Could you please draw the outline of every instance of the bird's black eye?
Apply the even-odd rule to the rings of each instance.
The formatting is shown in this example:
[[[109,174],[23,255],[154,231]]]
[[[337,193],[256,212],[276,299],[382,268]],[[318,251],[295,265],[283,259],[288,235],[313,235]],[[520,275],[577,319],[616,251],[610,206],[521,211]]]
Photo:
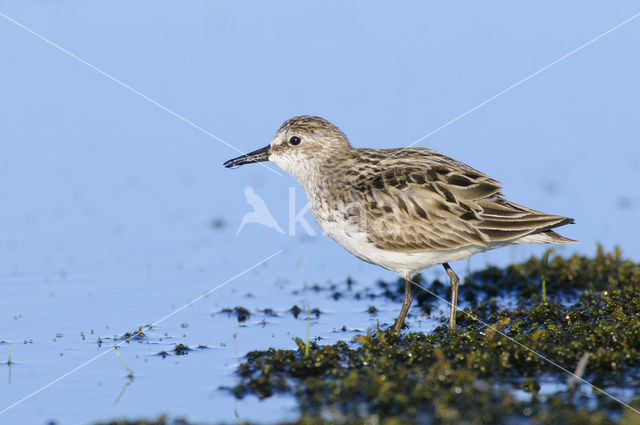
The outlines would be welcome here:
[[[289,140],[289,142],[290,144],[296,146],[294,145],[299,145],[301,143],[301,139],[297,136],[292,136]]]

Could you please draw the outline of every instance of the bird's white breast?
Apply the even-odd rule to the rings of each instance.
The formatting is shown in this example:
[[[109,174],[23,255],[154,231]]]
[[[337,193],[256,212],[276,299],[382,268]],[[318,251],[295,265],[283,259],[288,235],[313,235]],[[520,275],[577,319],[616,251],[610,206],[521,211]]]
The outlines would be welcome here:
[[[423,270],[428,267],[438,264],[460,260],[487,249],[486,247],[472,245],[451,250],[433,250],[410,252],[393,251],[380,249],[356,223],[344,219],[342,214],[337,214],[316,204],[312,203],[312,211],[316,220],[323,231],[345,249],[362,260],[375,264],[402,275],[409,275]]]

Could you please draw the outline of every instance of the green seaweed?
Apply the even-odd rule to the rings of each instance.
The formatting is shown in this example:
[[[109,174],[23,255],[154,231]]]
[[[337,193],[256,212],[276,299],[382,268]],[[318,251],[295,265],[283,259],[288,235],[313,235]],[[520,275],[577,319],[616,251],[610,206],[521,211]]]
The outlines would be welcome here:
[[[458,331],[451,332],[444,323],[428,333],[412,332],[398,334],[390,329],[373,329],[348,341],[327,345],[296,338],[297,350],[272,348],[249,352],[237,369],[238,383],[229,390],[237,397],[256,396],[263,400],[280,393],[297,397],[300,411],[298,419],[287,423],[294,425],[329,424],[477,424],[510,423],[603,425],[617,423],[627,425],[640,424],[640,336],[640,265],[622,258],[619,249],[607,253],[599,246],[594,257],[577,256],[530,259],[504,268],[488,267],[467,277],[460,291],[467,308],[458,313]],[[349,279],[347,292],[357,298],[382,296],[400,300],[404,290],[404,281],[378,283],[382,293],[352,291],[353,280]],[[605,391],[627,389],[629,408],[566,373],[584,369],[583,379]],[[104,422],[113,425],[189,425],[187,420],[162,417],[148,420]],[[415,289],[415,310],[431,313],[437,299],[427,292]],[[447,299],[448,284],[437,280],[429,283],[418,277],[419,285]],[[501,305],[505,295],[515,301],[507,307]],[[302,310],[295,305],[290,312],[297,317]],[[543,390],[548,383],[555,384],[554,390]],[[372,305],[365,313],[378,314]],[[327,289],[335,294],[336,286]]]
[[[622,259],[619,250],[607,254],[600,246],[594,258],[575,255],[566,259],[556,256],[549,260],[536,258],[501,269],[489,267],[470,276],[460,291],[473,306],[458,313],[458,330],[452,333],[443,324],[429,333],[412,332],[399,335],[392,330],[373,330],[348,342],[341,341],[329,346],[311,343],[306,357],[304,341],[297,340],[298,350],[271,349],[250,352],[236,370],[241,380],[230,390],[239,398],[254,394],[262,399],[278,394],[291,394],[298,398],[301,411],[300,423],[323,423],[329,411],[332,423],[362,423],[372,415],[384,419],[381,423],[493,423],[512,422],[609,424],[626,417],[637,421],[640,416],[596,390],[584,386],[576,393],[567,390],[567,380],[585,353],[590,353],[583,379],[606,391],[613,387],[640,389],[640,270],[639,264]],[[513,308],[501,308],[496,298],[506,292],[515,297],[518,304]],[[559,390],[551,394],[539,394],[541,382],[557,382]],[[446,286],[434,281],[428,288],[446,297]],[[424,311],[431,306],[433,300],[417,295],[417,303]],[[547,302],[541,300],[540,289],[543,276],[546,282]],[[515,398],[515,390],[529,393],[529,400]],[[389,283],[385,289],[392,299],[398,291]],[[640,399],[633,401],[638,409]]]

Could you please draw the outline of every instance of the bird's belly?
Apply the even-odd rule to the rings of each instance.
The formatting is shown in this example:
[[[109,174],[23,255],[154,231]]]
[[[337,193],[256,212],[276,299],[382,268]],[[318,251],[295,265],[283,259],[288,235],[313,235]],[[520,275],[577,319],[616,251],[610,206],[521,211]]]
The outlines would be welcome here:
[[[460,260],[487,249],[485,247],[472,245],[450,250],[429,250],[412,252],[385,250],[379,248],[370,239],[366,233],[347,223],[333,222],[322,222],[318,220],[320,226],[326,234],[332,238],[345,249],[362,260],[375,264],[402,275],[413,274],[433,265]]]

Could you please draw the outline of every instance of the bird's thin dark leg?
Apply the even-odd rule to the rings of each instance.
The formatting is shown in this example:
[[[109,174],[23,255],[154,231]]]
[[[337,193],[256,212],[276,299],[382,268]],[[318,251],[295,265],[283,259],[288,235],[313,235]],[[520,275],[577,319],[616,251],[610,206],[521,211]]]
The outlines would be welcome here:
[[[405,275],[405,293],[402,302],[402,306],[400,314],[397,320],[396,319],[395,329],[398,333],[400,332],[412,301],[410,275]]]
[[[449,263],[443,263],[443,267],[444,267],[448,275],[450,280],[451,290],[451,306],[449,322],[449,329],[454,330],[456,329],[456,320],[457,304],[458,294],[459,278],[448,264]]]

